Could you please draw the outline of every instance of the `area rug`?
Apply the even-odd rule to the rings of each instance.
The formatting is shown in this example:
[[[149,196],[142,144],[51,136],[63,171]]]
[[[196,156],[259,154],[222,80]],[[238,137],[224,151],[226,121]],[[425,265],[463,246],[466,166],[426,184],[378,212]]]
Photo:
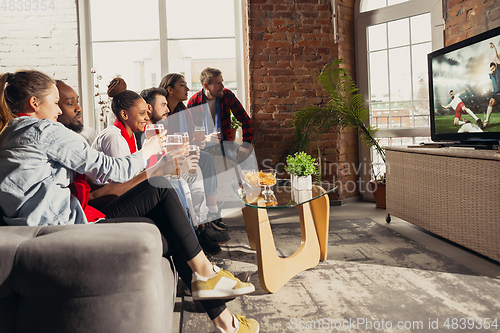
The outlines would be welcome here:
[[[261,332],[441,332],[452,331],[475,332],[500,332],[500,280],[482,276],[462,265],[370,219],[330,220],[328,259],[314,268],[301,273],[291,280],[275,294],[268,294],[260,288],[254,251],[249,248],[245,227],[233,227],[229,231],[232,240],[224,246],[222,253],[216,256],[221,264],[233,272],[251,271],[250,281],[256,285],[256,292],[227,303],[231,312],[257,319],[261,326]],[[214,328],[208,318],[190,297],[184,297],[182,315],[182,332],[212,332]],[[273,233],[278,251],[281,256],[289,256],[298,248],[300,240],[299,223],[272,224]]]

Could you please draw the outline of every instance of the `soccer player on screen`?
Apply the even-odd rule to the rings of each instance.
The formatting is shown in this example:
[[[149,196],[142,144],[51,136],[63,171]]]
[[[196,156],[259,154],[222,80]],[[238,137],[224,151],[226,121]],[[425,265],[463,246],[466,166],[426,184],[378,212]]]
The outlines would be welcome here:
[[[496,57],[495,62],[490,62],[490,69],[491,73],[489,75],[493,88],[493,92],[490,99],[487,111],[486,119],[483,126],[488,126],[489,122],[490,114],[491,116],[493,106],[500,103],[500,72],[497,67],[500,66],[500,58],[497,50],[494,43],[490,42],[490,49],[494,49]]]
[[[483,128],[482,122],[470,109],[466,107],[464,103],[459,96],[469,90],[465,89],[457,94],[453,94],[455,93],[451,89],[449,93],[451,98],[451,102],[448,105],[444,106],[439,102],[438,103],[439,106],[446,109],[451,108],[455,110],[454,126],[466,124],[469,121],[462,121],[461,118],[462,114],[469,114],[476,122],[479,128]]]

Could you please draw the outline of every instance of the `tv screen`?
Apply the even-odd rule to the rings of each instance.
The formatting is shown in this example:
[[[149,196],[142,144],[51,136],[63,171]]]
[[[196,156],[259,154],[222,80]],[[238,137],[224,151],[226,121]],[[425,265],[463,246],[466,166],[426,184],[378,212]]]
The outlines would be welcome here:
[[[500,138],[500,27],[499,27],[428,54],[429,82],[429,93],[431,124],[431,137],[433,141],[459,142],[472,145],[476,144],[493,143]]]

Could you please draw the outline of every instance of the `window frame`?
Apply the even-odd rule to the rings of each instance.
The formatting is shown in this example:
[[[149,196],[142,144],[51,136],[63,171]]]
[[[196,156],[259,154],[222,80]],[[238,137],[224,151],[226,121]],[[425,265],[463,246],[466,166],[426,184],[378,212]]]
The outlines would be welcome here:
[[[442,0],[412,0],[394,5],[368,11],[364,12],[360,12],[362,0],[355,1],[355,41],[356,63],[356,78],[359,91],[364,96],[369,96],[368,48],[367,41],[367,27],[396,20],[419,15],[427,13],[431,13],[431,39],[432,51],[442,48],[444,45],[444,25]],[[418,137],[425,137],[430,136],[430,127],[428,128],[398,128],[380,129],[373,135],[377,138]],[[359,140],[359,159],[360,163],[369,163],[371,160],[369,153],[363,146],[363,142]],[[366,172],[359,175],[360,179],[360,184],[366,184],[371,180],[370,173]],[[365,190],[367,186],[360,186],[360,191],[364,199],[373,199],[373,194]],[[361,168],[360,170],[370,170],[370,168]],[[365,103],[368,107],[369,102],[365,99]]]
[[[76,0],[77,4],[77,15],[79,31],[79,90],[81,105],[84,111],[82,117],[84,124],[97,130],[100,128],[99,123],[99,111],[95,110],[94,81],[93,76],[91,72],[93,59],[91,18],[90,1],[82,0]],[[248,79],[248,61],[243,47],[248,44],[245,32],[246,30],[244,25],[247,21],[245,12],[247,4],[247,0],[234,0],[236,60],[236,75],[238,88],[236,94],[245,109],[248,110],[248,97],[247,93]],[[163,56],[168,54],[167,21],[167,5],[165,0],[158,0],[159,35],[161,62],[161,78],[169,73],[168,56]]]

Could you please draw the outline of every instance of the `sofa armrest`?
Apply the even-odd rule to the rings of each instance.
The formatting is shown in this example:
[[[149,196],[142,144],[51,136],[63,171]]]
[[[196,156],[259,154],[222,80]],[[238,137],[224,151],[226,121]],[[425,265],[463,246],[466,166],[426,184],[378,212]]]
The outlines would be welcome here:
[[[165,297],[165,284],[175,284],[176,281],[164,281],[167,277],[165,273],[171,267],[162,256],[162,247],[159,230],[153,225],[142,223],[124,223],[122,224],[108,224],[32,227],[1,227],[0,233],[10,233],[17,239],[25,236],[25,240],[16,244],[15,259],[12,265],[12,270],[0,288],[5,296],[16,295],[16,332],[48,331],[53,332],[163,332],[170,330],[166,309],[172,309],[173,304],[166,304],[172,300]],[[3,249],[0,253],[0,257],[12,255],[12,250]],[[34,230],[38,231],[31,237],[25,233]]]

